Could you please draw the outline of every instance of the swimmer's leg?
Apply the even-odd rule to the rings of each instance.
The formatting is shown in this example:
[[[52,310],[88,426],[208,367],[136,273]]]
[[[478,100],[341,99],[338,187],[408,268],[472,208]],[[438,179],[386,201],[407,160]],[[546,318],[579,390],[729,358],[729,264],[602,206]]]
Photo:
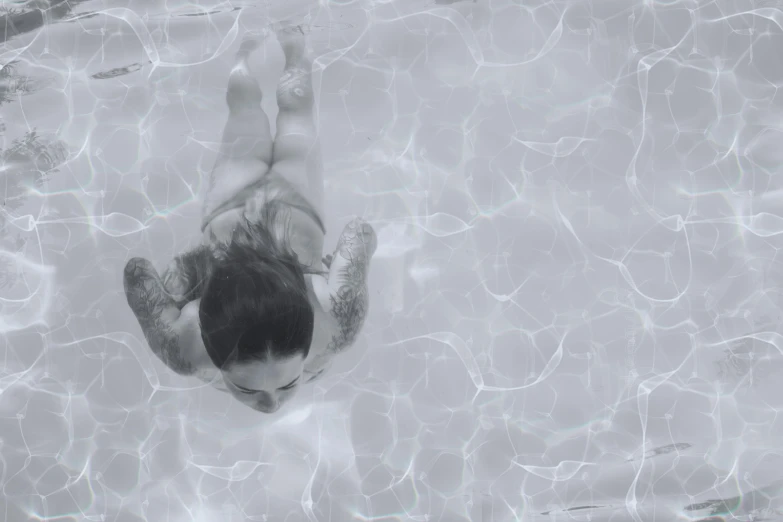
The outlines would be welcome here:
[[[314,96],[312,82],[312,62],[307,56],[305,36],[299,27],[278,28],[277,35],[285,56],[286,64],[277,89],[277,99],[279,110],[277,118],[277,132],[274,143],[272,170],[281,175],[295,186],[315,207],[317,212],[322,213],[323,199],[323,170],[321,152],[318,134],[314,119]]]
[[[219,153],[210,178],[204,205],[204,215],[209,214],[214,208],[235,195],[238,191],[257,180],[267,172],[271,163],[273,143],[268,115],[261,108],[262,92],[258,82],[252,75],[248,63],[248,57],[261,44],[257,37],[244,39],[236,56],[236,63],[229,76],[226,94],[229,115],[222,134]]]

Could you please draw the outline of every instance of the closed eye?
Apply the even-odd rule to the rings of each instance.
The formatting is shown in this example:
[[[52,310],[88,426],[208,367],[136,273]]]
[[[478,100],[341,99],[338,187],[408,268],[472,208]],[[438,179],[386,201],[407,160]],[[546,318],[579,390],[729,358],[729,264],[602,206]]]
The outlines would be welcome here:
[[[232,382],[233,387],[237,389],[240,392],[244,394],[254,394],[259,392],[259,390],[253,390],[245,388],[242,387]]]
[[[292,382],[284,387],[278,388],[278,390],[285,391],[292,389],[298,385],[299,377]],[[235,384],[234,385],[241,393],[246,394],[252,394],[259,393],[259,390],[252,390],[243,388]]]

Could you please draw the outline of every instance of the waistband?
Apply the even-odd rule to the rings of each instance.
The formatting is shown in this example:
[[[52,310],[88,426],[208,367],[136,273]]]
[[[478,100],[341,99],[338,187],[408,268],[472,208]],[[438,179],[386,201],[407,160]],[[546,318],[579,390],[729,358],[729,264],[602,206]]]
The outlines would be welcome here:
[[[218,216],[227,211],[242,207],[246,204],[247,200],[257,191],[275,182],[287,184],[286,180],[278,179],[272,179],[272,176],[266,175],[259,180],[241,190],[233,197],[229,199],[217,207],[202,220],[201,231],[203,233],[207,226]],[[326,230],[322,220],[311,203],[295,190],[290,190],[288,199],[284,201],[284,204],[297,209],[308,215],[318,226],[325,235]]]

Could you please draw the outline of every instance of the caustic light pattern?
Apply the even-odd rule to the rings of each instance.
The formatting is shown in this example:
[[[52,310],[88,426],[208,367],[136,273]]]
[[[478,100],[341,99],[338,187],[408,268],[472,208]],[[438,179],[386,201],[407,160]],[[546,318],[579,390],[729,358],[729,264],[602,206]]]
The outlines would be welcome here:
[[[783,13],[775,2],[711,1],[328,0],[200,2],[163,1],[25,0],[0,5],[0,458],[0,520],[105,521],[564,521],[781,520],[783,467],[781,287],[783,128]],[[261,415],[196,379],[175,375],[152,354],[124,299],[122,269],[132,257],[144,257],[159,269],[198,242],[201,203],[226,119],[226,81],[242,38],[251,33],[263,37],[279,23],[308,36],[325,181],[326,251],[352,216],[362,216],[378,232],[364,326],[351,349],[276,414]],[[261,106],[273,116],[284,57],[271,36],[250,60],[265,95]]]

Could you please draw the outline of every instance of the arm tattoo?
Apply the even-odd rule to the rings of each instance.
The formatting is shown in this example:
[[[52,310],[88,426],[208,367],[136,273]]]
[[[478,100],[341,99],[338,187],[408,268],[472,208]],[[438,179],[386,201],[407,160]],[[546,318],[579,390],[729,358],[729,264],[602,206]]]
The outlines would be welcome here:
[[[142,258],[133,258],[127,263],[124,273],[124,287],[128,304],[139,322],[145,337],[153,353],[172,370],[181,375],[191,375],[195,372],[195,368],[183,354],[180,348],[178,335],[171,326],[171,316],[176,305],[174,301],[165,290],[160,278],[150,262]]]
[[[370,258],[374,249],[375,233],[370,225],[360,220],[355,220],[347,226],[338,243],[335,255],[345,260],[336,275],[338,286],[331,295],[331,313],[337,322],[339,330],[327,346],[327,350],[332,353],[339,353],[353,344],[364,323],[369,303],[369,295],[367,285],[367,277]],[[335,258],[332,262],[338,262]]]

